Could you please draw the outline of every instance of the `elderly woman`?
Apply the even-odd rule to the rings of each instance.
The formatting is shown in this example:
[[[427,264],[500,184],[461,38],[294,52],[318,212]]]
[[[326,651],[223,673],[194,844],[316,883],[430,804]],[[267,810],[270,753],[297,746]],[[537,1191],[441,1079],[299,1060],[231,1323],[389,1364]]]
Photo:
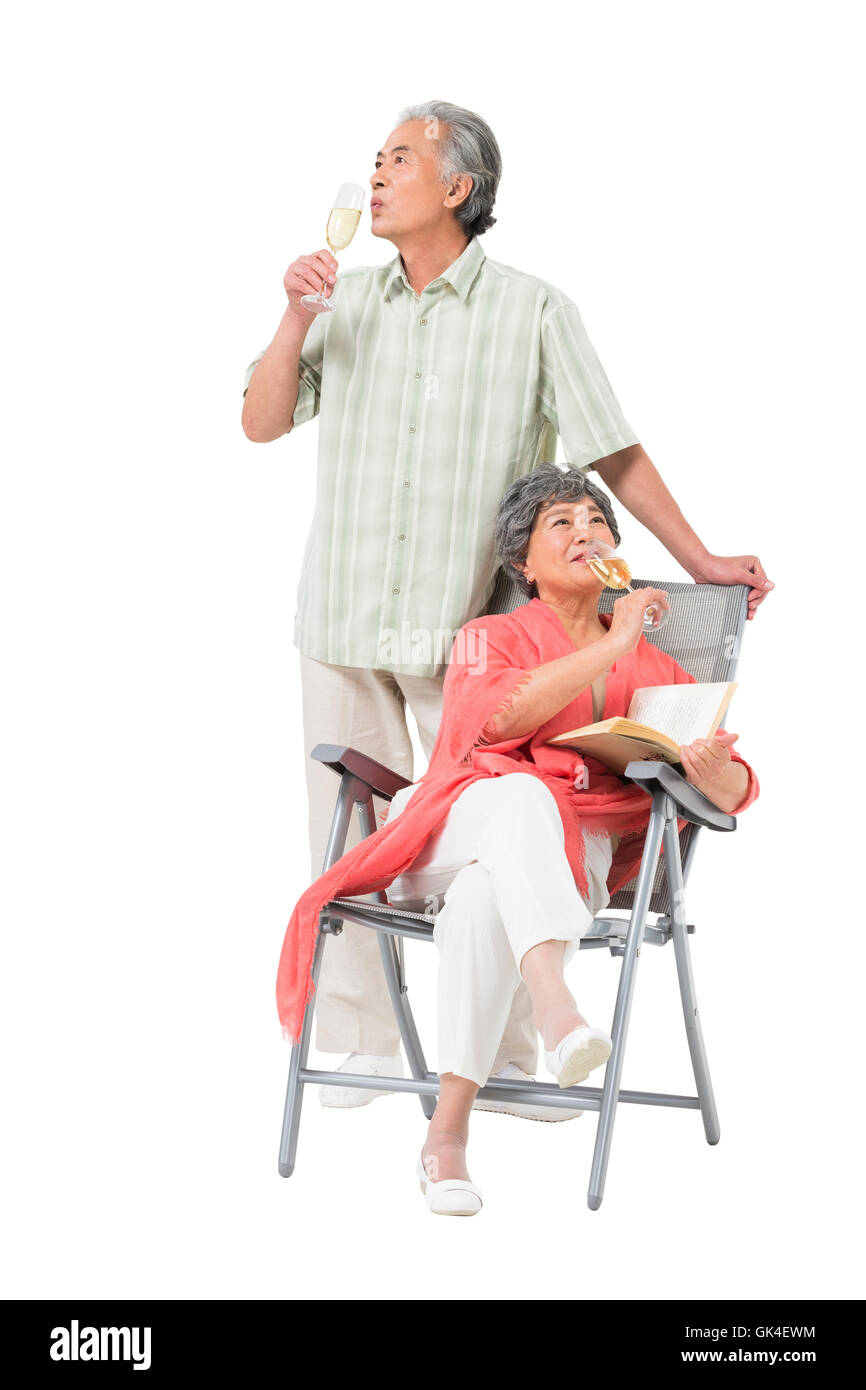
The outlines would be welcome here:
[[[433,934],[440,951],[438,1029],[440,1092],[417,1169],[429,1208],[438,1214],[471,1215],[481,1208],[481,1195],[465,1167],[469,1117],[478,1088],[486,1082],[515,992],[526,986],[550,1071],[563,1087],[577,1084],[606,1061],[611,1039],[581,1016],[563,972],[592,919],[638,868],[649,812],[647,793],[572,749],[547,743],[557,733],[625,713],[636,688],[691,682],[695,678],[643,637],[642,614],[649,601],[666,597],[652,588],[621,596],[611,614],[598,614],[601,583],[586,565],[584,552],[591,537],[618,546],[620,537],[608,497],[580,472],[544,464],[508,488],[497,517],[497,547],[502,561],[530,598],[511,614],[475,618],[457,635],[446,678],[441,726],[425,777],[395,796],[387,824],[339,860],[303,895],[288,926],[278,978],[278,1005],[286,1034],[295,1038],[312,988],[309,974],[319,910],[331,897],[386,888],[392,902],[414,907],[445,891]],[[680,750],[685,777],[723,810],[737,815],[758,796],[758,779],[731,747],[737,736],[721,730]]]

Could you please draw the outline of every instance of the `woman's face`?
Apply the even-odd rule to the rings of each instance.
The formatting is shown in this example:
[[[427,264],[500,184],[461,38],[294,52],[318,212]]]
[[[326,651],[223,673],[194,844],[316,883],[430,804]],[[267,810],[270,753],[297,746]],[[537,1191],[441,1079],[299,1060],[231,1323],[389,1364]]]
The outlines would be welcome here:
[[[580,592],[599,593],[603,586],[585,563],[584,554],[590,539],[599,539],[614,547],[616,542],[600,508],[590,497],[585,496],[578,501],[542,503],[535,517],[523,573],[529,581],[535,583],[540,597],[545,593]]]

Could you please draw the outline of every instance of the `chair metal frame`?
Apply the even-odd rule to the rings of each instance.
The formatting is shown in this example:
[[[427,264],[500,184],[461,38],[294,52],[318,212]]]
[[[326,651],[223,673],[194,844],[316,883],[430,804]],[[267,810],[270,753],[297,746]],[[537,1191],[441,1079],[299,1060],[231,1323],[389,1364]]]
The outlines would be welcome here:
[[[653,797],[643,854],[636,878],[618,892],[580,940],[579,950],[606,948],[622,962],[611,1031],[612,1047],[601,1088],[582,1085],[562,1089],[555,1083],[488,1080],[478,1097],[600,1112],[588,1189],[588,1207],[596,1211],[602,1203],[617,1103],[700,1109],[707,1143],[719,1142],[720,1129],[698,1010],[689,945],[694,929],[685,912],[685,885],[694,857],[699,827],[730,833],[738,824],[664,762],[636,761],[628,763],[624,777],[642,786]],[[351,1076],[351,1087],[418,1094],[425,1118],[433,1116],[440,1077],[428,1068],[408,999],[402,944],[403,938],[432,941],[436,914],[419,914],[389,905],[384,891],[364,899],[336,898],[322,909],[311,975],[317,984],[325,941],[348,921],[376,930],[384,972],[412,1077]],[[672,940],[684,1021],[697,1092],[696,1096],[625,1090],[620,1087],[638,961],[643,943],[661,946]],[[364,837],[376,831],[372,794],[388,800],[410,782],[359,751],[336,745],[318,744],[309,756],[326,764],[341,778],[322,872],[342,856],[352,809],[355,805]],[[346,1086],[345,1072],[310,1070],[307,1065],[316,995],[305,1010],[300,1036],[292,1048],[279,1152],[279,1174],[288,1178],[294,1171],[304,1088],[309,1084]],[[734,605],[735,632],[710,634],[716,663],[709,678],[733,680],[747,613],[748,586],[739,586]],[[665,587],[675,604],[703,589],[708,603],[722,588],[633,579],[632,587]],[[488,612],[509,612],[526,597],[501,574]],[[630,905],[629,920],[609,915],[610,909]],[[600,607],[610,607],[616,596],[606,591]],[[732,590],[723,590],[729,618]],[[647,914],[661,910],[653,924]],[[677,819],[687,822],[678,835]]]

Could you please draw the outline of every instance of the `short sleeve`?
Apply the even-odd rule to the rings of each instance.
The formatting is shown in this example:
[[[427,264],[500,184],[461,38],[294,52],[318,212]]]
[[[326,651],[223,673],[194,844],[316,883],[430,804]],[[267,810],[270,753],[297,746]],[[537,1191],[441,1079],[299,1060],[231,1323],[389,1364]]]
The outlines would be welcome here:
[[[576,305],[567,300],[548,310],[542,319],[537,410],[559,433],[568,462],[577,467],[589,467],[597,460],[640,441],[625,419],[607,377],[588,337]]]
[[[317,315],[306,336],[299,366],[299,392],[293,416],[293,428],[314,418],[319,412],[326,337],[331,315],[324,313]]]
[[[299,390],[292,421],[293,428],[313,419],[319,413],[326,330],[326,326],[322,321],[330,318],[329,314],[318,314],[309,328],[299,362]],[[244,397],[253,375],[266,350],[262,350],[246,369],[243,386]]]
[[[243,388],[242,395],[245,397],[248,388],[253,374],[258,364],[264,355],[265,350],[262,350],[252,362],[248,366],[244,375]]]

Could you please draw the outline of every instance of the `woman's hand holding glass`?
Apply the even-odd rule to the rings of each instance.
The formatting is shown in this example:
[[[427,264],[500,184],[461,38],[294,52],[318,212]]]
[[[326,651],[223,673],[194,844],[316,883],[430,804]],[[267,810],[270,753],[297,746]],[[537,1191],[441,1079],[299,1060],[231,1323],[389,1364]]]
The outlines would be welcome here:
[[[645,614],[648,604],[657,604],[667,609],[667,596],[663,590],[647,587],[626,594],[613,605],[611,625],[608,632],[609,644],[617,648],[617,659],[635,649],[641,636],[646,632]]]
[[[633,594],[630,582],[632,577],[629,565],[616,551],[614,546],[606,542],[599,537],[593,536],[589,541],[583,553],[587,565],[595,576],[608,588]],[[657,630],[666,624],[669,618],[669,605],[665,594],[663,603],[648,602],[643,619],[644,629]]]

